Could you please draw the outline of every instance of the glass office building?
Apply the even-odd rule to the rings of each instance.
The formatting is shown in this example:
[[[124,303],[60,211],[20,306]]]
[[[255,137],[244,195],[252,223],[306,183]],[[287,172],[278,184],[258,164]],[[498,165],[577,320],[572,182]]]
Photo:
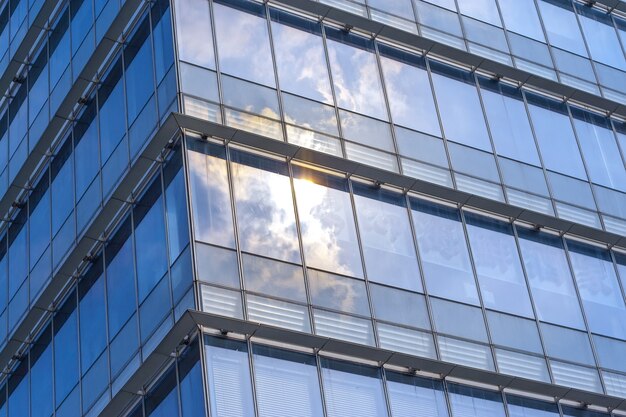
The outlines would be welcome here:
[[[626,1],[611,0],[3,0],[0,10],[0,224],[0,417],[130,416],[135,417],[310,417],[626,417]]]

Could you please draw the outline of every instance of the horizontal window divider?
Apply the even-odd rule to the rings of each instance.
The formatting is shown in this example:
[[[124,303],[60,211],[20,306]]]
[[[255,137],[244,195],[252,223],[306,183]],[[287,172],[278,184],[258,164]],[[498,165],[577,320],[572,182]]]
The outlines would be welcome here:
[[[48,318],[53,314],[52,307],[54,303],[61,301],[67,291],[74,282],[77,271],[81,271],[85,265],[89,262],[86,258],[96,245],[101,244],[101,238],[105,232],[110,232],[110,228],[116,226],[118,222],[126,212],[125,208],[132,193],[138,189],[143,188],[150,179],[152,174],[159,165],[168,142],[178,134],[180,130],[173,116],[170,115],[155,134],[148,141],[130,169],[122,178],[115,189],[102,208],[88,225],[76,244],[69,252],[48,283],[16,327],[9,336],[5,347],[0,350],[0,369],[11,371],[16,359],[25,347],[46,323]]]
[[[303,10],[307,12],[371,34],[376,37],[384,38],[420,49],[436,56],[440,56],[467,66],[473,69],[480,69],[499,76],[559,97],[566,98],[568,102],[573,102],[603,111],[610,115],[615,115],[626,118],[626,105],[534,74],[436,41],[373,20],[312,0],[279,0],[277,3]],[[626,11],[626,2],[618,0],[597,0],[601,3],[619,3],[616,9]]]
[[[188,129],[204,135],[217,137],[226,141],[248,146],[281,155],[287,158],[304,162],[377,181],[428,196],[455,203],[461,207],[465,206],[493,213],[514,220],[519,220],[566,234],[603,243],[611,247],[616,246],[626,249],[626,237],[599,229],[507,204],[414,178],[362,164],[357,162],[262,136],[252,133],[179,113],[175,113],[174,117],[181,128]]]
[[[613,410],[626,410],[626,399],[614,397],[526,379],[468,367],[353,343],[252,322],[188,309],[153,352],[113,398],[104,410],[102,415],[120,415],[139,398],[138,393],[143,391],[146,385],[170,362],[172,358],[185,344],[185,340],[192,340],[198,330],[213,331],[227,337],[233,337],[237,340],[241,340],[241,336],[258,340],[261,345],[265,339],[299,348],[311,349],[323,355],[338,356],[348,356],[358,361],[371,362],[403,368],[409,371],[418,371],[438,375],[443,378],[496,386],[503,390],[508,388],[520,393],[549,396],[570,401],[603,407]]]
[[[56,113],[51,119],[34,148],[30,152],[4,194],[0,199],[0,218],[11,218],[12,204],[24,195],[25,184],[29,183],[31,178],[37,178],[39,174],[36,169],[45,169],[44,159],[49,157],[49,149],[61,138],[61,134],[68,121],[68,117],[75,109],[77,103],[91,83],[99,68],[115,56],[110,52],[120,45],[117,41],[134,18],[139,19],[138,9],[145,3],[141,0],[126,0],[119,13],[100,42],[96,47],[93,53],[60,105]]]

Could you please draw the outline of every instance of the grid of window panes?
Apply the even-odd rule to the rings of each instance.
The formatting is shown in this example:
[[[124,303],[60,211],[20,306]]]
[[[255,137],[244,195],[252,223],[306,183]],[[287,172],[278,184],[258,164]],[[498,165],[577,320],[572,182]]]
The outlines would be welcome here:
[[[0,195],[3,195],[42,136],[72,86],[78,78],[84,66],[107,30],[120,7],[120,0],[99,1],[88,0],[76,1],[67,1],[51,24],[46,36],[36,52],[27,68],[8,99],[4,100],[0,106]],[[155,27],[156,37],[160,39],[162,30],[170,30],[169,17],[164,24]],[[153,17],[155,25],[162,17],[155,13]],[[162,5],[155,12],[161,12],[167,8]],[[70,115],[60,114],[64,119]],[[19,3],[26,5],[26,0]]]
[[[414,197],[375,184],[324,172],[261,154],[187,137],[187,152],[195,245],[196,271],[203,311],[223,315],[498,372],[618,396],[626,396],[626,306],[623,292],[626,281],[626,255],[580,242]]]
[[[521,69],[621,103],[626,99],[626,61],[623,48],[626,41],[626,20],[622,15],[609,14],[605,8],[595,7],[571,0],[446,0],[318,0],[318,1],[445,44]]]
[[[395,371],[257,344],[205,335],[205,353],[207,396],[211,416],[293,416],[311,417],[315,416],[340,417],[352,415],[367,417],[506,417],[608,417],[609,414],[567,406],[480,388],[400,373]]]
[[[170,31],[169,8],[165,0],[152,7],[151,19],[147,13],[138,25],[123,51],[117,54],[98,89],[87,99],[85,105],[48,162],[24,205],[0,235],[0,346],[35,301],[76,243],[107,201],[122,177],[126,174],[153,132],[176,104],[174,64]],[[169,45],[171,49],[162,48],[155,58],[152,53],[152,37],[156,45]],[[157,73],[158,85],[145,73]]]
[[[351,415],[367,417],[449,417],[604,417],[610,414],[575,408],[480,388],[404,374],[395,371],[331,359],[310,354],[209,336],[205,336],[205,356],[209,406],[212,416],[245,415],[262,417],[296,415],[304,417],[314,416],[341,417]]]
[[[299,145],[497,200],[619,234],[626,233],[626,126],[580,109],[418,56],[406,51],[322,25],[254,2],[242,0],[178,0],[176,15],[180,75],[185,113]],[[213,48],[209,39],[217,39]]]
[[[29,416],[29,403],[32,416],[49,416],[56,409],[56,416],[97,415],[153,350],[184,311],[194,306],[184,177],[180,146],[138,198],[101,250],[94,256],[90,266],[78,279],[65,298],[57,303],[58,307],[33,342],[29,351],[15,367],[0,390],[0,416],[16,417]]]

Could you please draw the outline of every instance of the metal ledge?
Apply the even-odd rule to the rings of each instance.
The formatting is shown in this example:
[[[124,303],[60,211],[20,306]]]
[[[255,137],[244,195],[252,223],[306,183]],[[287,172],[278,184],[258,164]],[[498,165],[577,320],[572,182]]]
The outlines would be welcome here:
[[[470,67],[487,71],[555,95],[579,102],[586,105],[626,118],[626,105],[537,75],[450,46],[355,14],[312,0],[277,0],[277,2],[324,18],[339,22],[378,36],[442,56]],[[626,3],[616,0],[598,0],[605,5],[617,3],[616,9],[626,11]]]
[[[99,69],[116,44],[138,9],[142,4],[144,0],[126,0],[120,11],[112,23],[65,97],[43,133],[41,137],[26,159],[15,176],[4,195],[0,199],[0,213],[7,218],[13,203],[21,194],[31,178],[35,176],[38,167],[42,166],[42,161],[49,156],[48,152],[56,139],[60,134],[77,103],[90,84]]]
[[[604,243],[608,245],[626,248],[626,237],[569,221],[467,193],[392,172],[316,151],[230,127],[200,119],[180,113],[175,113],[174,118],[181,127],[200,133],[272,152],[293,159],[333,169],[350,174],[360,176],[438,198],[454,202],[461,206],[468,206],[555,230]]]
[[[97,215],[92,221],[85,232],[67,256],[55,274],[32,305],[11,335],[7,343],[0,352],[0,362],[3,370],[11,363],[14,354],[20,350],[25,343],[29,343],[38,330],[38,325],[43,322],[62,291],[70,285],[75,278],[75,272],[82,264],[84,258],[105,233],[107,228],[116,218],[119,212],[127,205],[128,198],[150,171],[166,145],[180,131],[174,118],[171,114],[147,144],[130,169],[118,183],[116,189]]]
[[[613,409],[626,410],[626,399],[614,397],[526,379],[420,357],[352,343],[326,337],[288,330],[268,325],[191,310],[188,310],[174,326],[154,351],[112,399],[100,414],[102,416],[120,415],[139,398],[138,393],[144,390],[172,359],[174,353],[185,336],[194,334],[200,329],[205,328],[288,344],[296,347],[313,349],[321,353],[347,355],[357,360],[372,361],[383,365],[387,364],[437,374],[442,378],[453,377],[484,384],[494,385],[504,389],[508,388],[533,394],[545,395]]]

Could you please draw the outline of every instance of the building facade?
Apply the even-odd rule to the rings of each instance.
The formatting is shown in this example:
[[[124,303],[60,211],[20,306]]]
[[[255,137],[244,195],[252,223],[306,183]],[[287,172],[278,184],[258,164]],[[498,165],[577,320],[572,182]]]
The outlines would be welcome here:
[[[626,3],[619,0],[124,0],[4,0],[0,12],[0,195],[0,417],[139,416],[593,417],[626,416]]]

